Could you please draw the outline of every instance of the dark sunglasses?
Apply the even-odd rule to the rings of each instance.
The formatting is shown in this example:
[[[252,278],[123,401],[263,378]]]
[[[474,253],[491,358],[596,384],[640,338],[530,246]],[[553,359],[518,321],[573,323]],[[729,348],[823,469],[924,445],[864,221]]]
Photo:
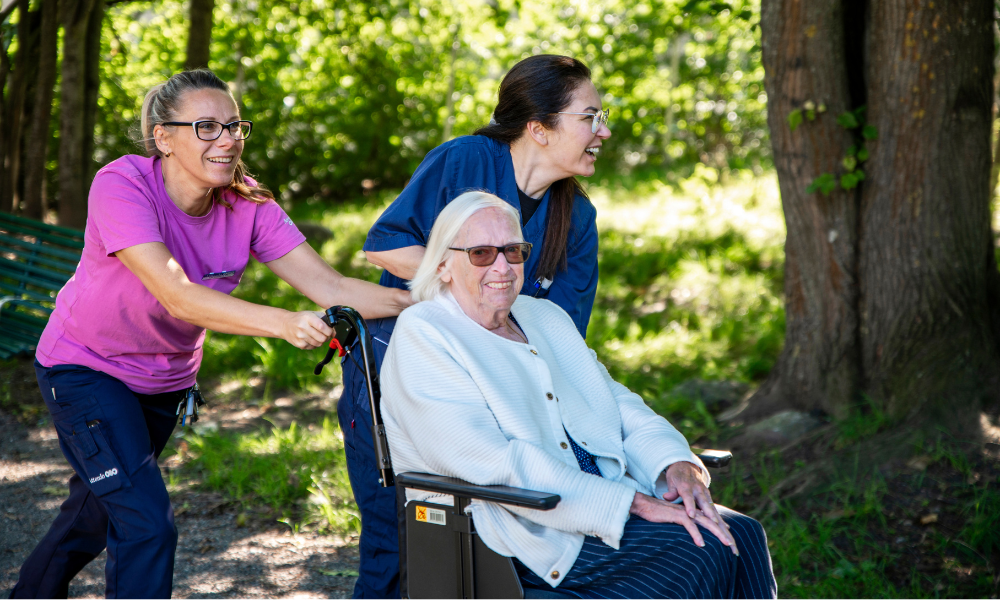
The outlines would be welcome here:
[[[474,266],[481,267],[487,267],[493,265],[501,251],[503,252],[506,260],[509,264],[520,264],[526,262],[530,255],[530,251],[532,247],[532,243],[522,242],[500,246],[478,246],[467,248],[448,248],[451,250],[464,252],[468,254],[470,261]]]

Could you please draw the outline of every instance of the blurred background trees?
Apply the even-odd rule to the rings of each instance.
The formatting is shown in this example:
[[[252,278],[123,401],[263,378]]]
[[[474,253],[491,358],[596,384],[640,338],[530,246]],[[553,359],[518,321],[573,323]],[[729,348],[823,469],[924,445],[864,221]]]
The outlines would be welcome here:
[[[538,52],[574,54],[590,65],[606,103],[614,112],[615,143],[605,147],[600,163],[605,177],[648,168],[681,178],[700,162],[727,174],[730,169],[754,169],[758,174],[770,164],[757,27],[758,0],[738,0],[731,3],[603,0],[593,3],[435,0],[428,2],[377,0],[364,2],[237,0],[148,1],[64,0],[54,21],[55,0],[8,0],[3,11],[0,87],[3,91],[0,209],[37,217],[52,209],[64,224],[80,227],[85,219],[86,189],[97,168],[123,154],[139,152],[134,142],[140,102],[145,89],[182,69],[206,64],[231,84],[245,117],[255,121],[255,135],[244,156],[259,177],[287,203],[337,201],[381,188],[399,188],[427,151],[451,136],[467,134],[489,120],[500,76],[518,59]],[[45,101],[58,80],[55,101]]]

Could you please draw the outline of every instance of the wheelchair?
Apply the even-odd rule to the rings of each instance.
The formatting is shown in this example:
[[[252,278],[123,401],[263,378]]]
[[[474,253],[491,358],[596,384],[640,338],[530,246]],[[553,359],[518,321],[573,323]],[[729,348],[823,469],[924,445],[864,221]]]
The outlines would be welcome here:
[[[560,495],[505,486],[479,486],[459,479],[424,473],[393,473],[386,434],[380,411],[380,385],[370,333],[364,320],[357,311],[349,307],[336,306],[326,310],[323,319],[335,332],[326,355],[313,371],[317,376],[336,355],[344,357],[357,342],[366,381],[373,420],[372,430],[376,456],[378,481],[383,487],[396,486],[400,549],[400,589],[402,598],[568,598],[556,589],[523,588],[512,560],[489,549],[476,533],[472,518],[464,512],[473,499],[540,510],[551,510],[559,504]],[[453,506],[417,501],[406,502],[405,489],[411,489],[451,495],[454,499]],[[696,452],[708,468],[725,467],[733,457],[729,451],[703,450]]]

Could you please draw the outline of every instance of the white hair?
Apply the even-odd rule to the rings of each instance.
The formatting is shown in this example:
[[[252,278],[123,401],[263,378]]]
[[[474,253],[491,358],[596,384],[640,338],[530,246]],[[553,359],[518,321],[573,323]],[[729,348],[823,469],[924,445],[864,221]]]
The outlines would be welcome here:
[[[462,194],[450,202],[437,217],[431,231],[424,255],[415,275],[408,285],[415,301],[432,300],[441,294],[447,286],[441,279],[439,268],[448,258],[449,252],[464,225],[473,215],[482,210],[492,208],[500,210],[509,220],[513,230],[520,235],[521,230],[519,214],[513,206],[494,195],[483,191],[471,191]]]

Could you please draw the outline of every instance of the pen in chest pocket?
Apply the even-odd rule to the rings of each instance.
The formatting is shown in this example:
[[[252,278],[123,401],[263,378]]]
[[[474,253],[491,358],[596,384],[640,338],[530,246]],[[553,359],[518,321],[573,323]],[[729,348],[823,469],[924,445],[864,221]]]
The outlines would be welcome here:
[[[212,272],[205,274],[202,278],[203,282],[205,280],[221,279],[233,276],[237,272],[234,270],[230,270],[228,271]]]

